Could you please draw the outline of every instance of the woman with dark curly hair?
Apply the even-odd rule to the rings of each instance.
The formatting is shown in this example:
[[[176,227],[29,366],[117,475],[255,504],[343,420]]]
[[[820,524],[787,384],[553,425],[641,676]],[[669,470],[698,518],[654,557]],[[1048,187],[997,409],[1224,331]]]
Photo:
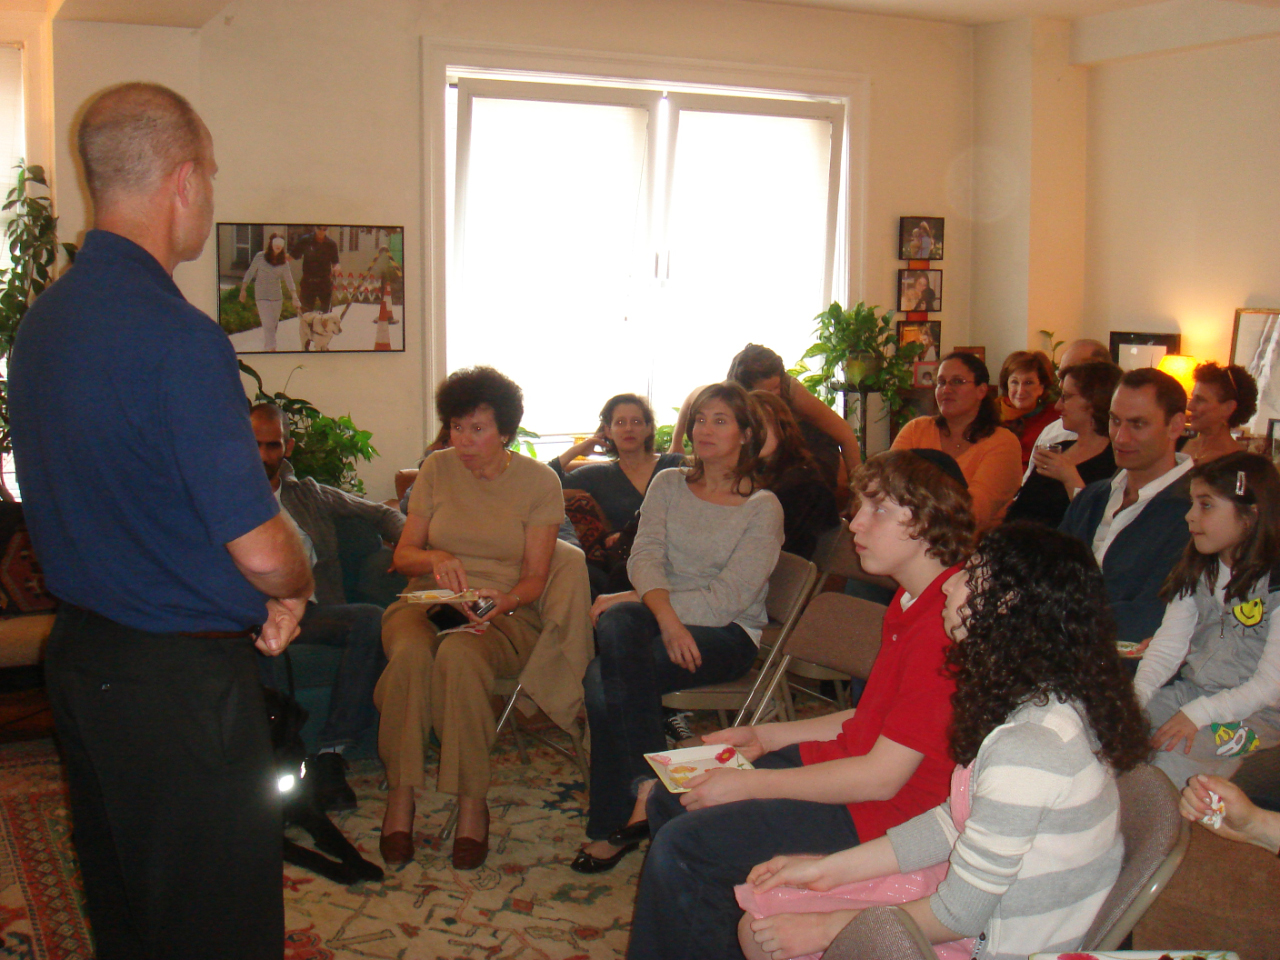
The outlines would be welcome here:
[[[493,606],[481,616],[469,606],[433,606],[401,600],[389,607],[383,617],[383,645],[389,662],[374,692],[380,713],[379,748],[390,788],[379,846],[385,863],[392,866],[413,860],[414,789],[424,785],[424,749],[433,727],[440,743],[438,790],[458,796],[459,819],[451,859],[458,870],[479,867],[487,856],[489,759],[496,728],[489,702],[494,676],[518,676],[535,647],[550,631],[584,670],[590,651],[588,586],[582,553],[555,540],[564,512],[560,484],[551,469],[510,449],[523,413],[522,391],[514,382],[490,367],[476,367],[453,372],[436,393],[436,407],[450,434],[450,446],[425,459],[409,498],[407,522],[394,554],[394,568],[410,578],[409,589],[475,590]],[[582,673],[569,669],[561,682],[573,683]],[[445,632],[456,626],[471,626],[471,630]]]
[[[1123,854],[1116,775],[1141,764],[1148,752],[1139,706],[1115,648],[1103,580],[1090,551],[1077,539],[1027,523],[1012,523],[987,533],[964,570],[946,581],[943,621],[955,642],[946,659],[955,679],[950,749],[957,766],[952,777],[950,802],[889,830],[886,837],[819,859],[780,856],[757,866],[738,894],[748,911],[740,925],[740,943],[750,960],[818,956],[861,908],[899,902],[936,947],[941,960],[971,957],[976,936],[985,933],[983,960],[1004,960],[1077,949],[1118,875]]]
[[[767,434],[759,456],[762,463],[761,484],[777,496],[784,512],[784,550],[810,560],[817,547],[818,538],[841,521],[835,496],[825,481],[806,445],[804,437],[787,403],[775,394],[757,390],[749,396],[759,406]]]
[[[1181,448],[1181,452],[1190,455],[1198,464],[1245,449],[1231,436],[1231,429],[1249,421],[1256,413],[1258,392],[1254,378],[1241,366],[1234,364],[1221,366],[1213,361],[1197,365],[1194,371],[1194,385],[1187,405],[1187,427],[1196,434]]]
[[[944,357],[938,369],[935,394],[939,410],[938,417],[919,416],[904,426],[892,444],[892,449],[930,448],[945,453],[957,462],[967,482],[978,531],[983,530],[1001,521],[1008,505],[1019,489],[1023,469],[1020,443],[1010,431],[1001,428],[999,410],[986,364],[974,354],[954,352]]]

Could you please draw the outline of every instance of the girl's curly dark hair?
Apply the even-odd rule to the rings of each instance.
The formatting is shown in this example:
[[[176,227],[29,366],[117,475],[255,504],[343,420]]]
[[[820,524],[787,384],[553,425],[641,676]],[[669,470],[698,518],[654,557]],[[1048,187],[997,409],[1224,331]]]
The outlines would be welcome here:
[[[970,597],[961,617],[967,636],[950,647],[946,658],[956,682],[949,746],[956,763],[970,764],[986,736],[1025,702],[1047,703],[1050,697],[1077,703],[1100,745],[1096,756],[1121,773],[1146,760],[1150,749],[1147,724],[1115,645],[1114,624],[1108,608],[1102,575],[1090,550],[1076,538],[1026,522],[1011,522],[987,532],[966,567],[970,580]]]

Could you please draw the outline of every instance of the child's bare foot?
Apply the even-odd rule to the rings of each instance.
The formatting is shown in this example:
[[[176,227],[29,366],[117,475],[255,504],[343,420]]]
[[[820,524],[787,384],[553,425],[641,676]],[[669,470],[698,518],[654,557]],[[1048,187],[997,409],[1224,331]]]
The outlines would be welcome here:
[[[766,956],[774,960],[785,960],[810,954],[819,954],[826,950],[841,931],[858,913],[857,909],[822,913],[781,914],[750,921],[750,927],[756,944]]]

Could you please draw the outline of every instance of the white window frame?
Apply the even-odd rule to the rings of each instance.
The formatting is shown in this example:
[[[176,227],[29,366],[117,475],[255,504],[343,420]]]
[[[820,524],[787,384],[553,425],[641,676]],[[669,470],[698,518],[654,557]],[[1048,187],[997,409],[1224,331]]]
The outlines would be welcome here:
[[[422,435],[424,442],[435,436],[434,392],[447,373],[446,153],[448,146],[445,113],[445,93],[451,77],[461,74],[480,80],[487,76],[526,79],[530,73],[607,83],[613,81],[650,86],[735,88],[745,95],[792,96],[837,100],[843,111],[838,150],[833,136],[833,157],[840,156],[833,231],[836,253],[830,284],[834,298],[852,302],[863,298],[866,268],[865,245],[869,153],[870,77],[861,73],[778,68],[718,61],[540,48],[422,38],[423,156],[422,227],[427,255],[420,274],[426,327],[422,358]]]

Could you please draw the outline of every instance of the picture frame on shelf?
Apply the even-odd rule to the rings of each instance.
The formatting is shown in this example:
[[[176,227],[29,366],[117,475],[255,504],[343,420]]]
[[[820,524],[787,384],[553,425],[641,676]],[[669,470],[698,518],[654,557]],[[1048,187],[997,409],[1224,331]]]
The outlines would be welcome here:
[[[219,222],[216,227],[218,321],[239,355],[277,352],[286,353],[404,352],[405,348],[405,275],[404,230],[402,226],[266,222],[262,223]],[[305,265],[323,274],[320,280],[303,278]],[[279,271],[287,267],[288,277]]]
[[[937,370],[939,366],[939,361],[919,361],[914,363],[912,368],[913,376],[912,387],[918,389],[934,389],[936,385]]]
[[[1125,371],[1148,367],[1156,367],[1165,355],[1181,353],[1181,333],[1111,332],[1109,343],[1112,360]]]
[[[945,218],[916,216],[900,218],[898,260],[943,260]]]
[[[949,353],[965,353],[975,356],[985,364],[986,362],[986,353],[985,346],[955,346]]]
[[[896,325],[897,342],[901,346],[913,343],[921,343],[921,351],[916,360],[926,362],[940,360],[942,354],[941,345],[941,321],[933,321],[897,320]]]
[[[942,310],[942,270],[908,270],[898,270],[898,288],[899,292],[898,311],[903,313],[920,312],[936,312]]]
[[[1254,379],[1257,385],[1258,398],[1256,414],[1243,426],[1249,433],[1259,435],[1265,432],[1269,439],[1272,431],[1270,420],[1280,418],[1280,408],[1271,399],[1276,387],[1280,387],[1280,308],[1240,308],[1235,311],[1230,358],[1230,362],[1243,367]],[[1267,448],[1269,456],[1270,444],[1268,440]]]

